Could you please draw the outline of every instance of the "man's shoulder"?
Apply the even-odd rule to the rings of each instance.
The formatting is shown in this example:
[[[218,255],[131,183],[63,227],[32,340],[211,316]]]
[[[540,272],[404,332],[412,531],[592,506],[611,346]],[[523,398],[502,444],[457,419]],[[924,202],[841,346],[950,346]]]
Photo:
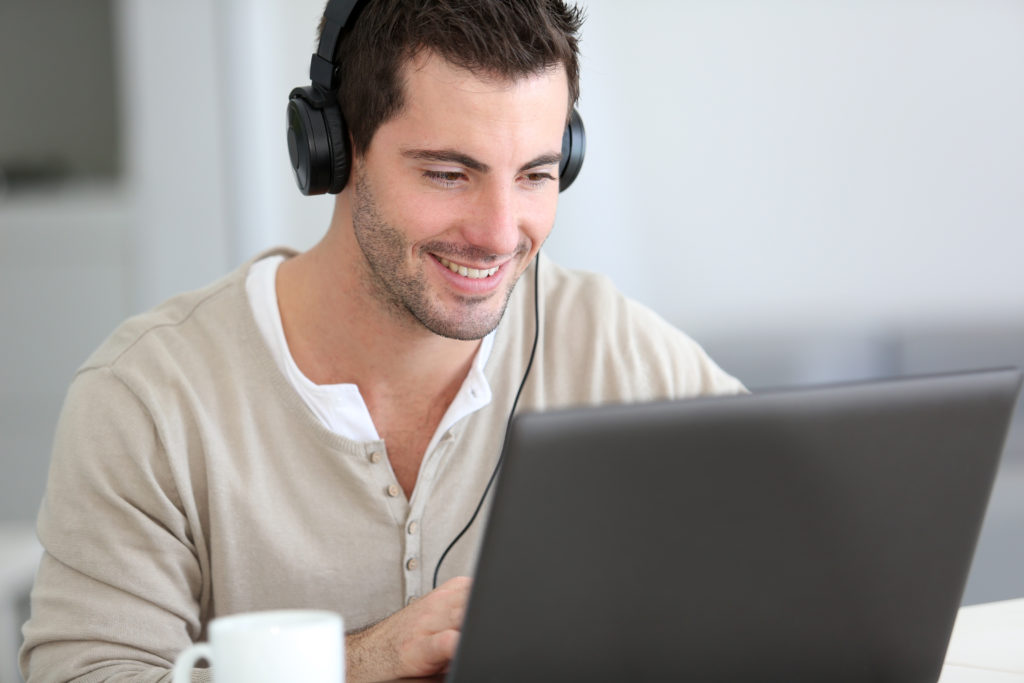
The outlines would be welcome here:
[[[151,309],[124,320],[84,363],[83,369],[116,365],[130,355],[139,353],[155,344],[170,344],[173,339],[187,337],[186,325],[201,325],[205,320],[209,320],[211,308],[226,309],[230,308],[225,294],[230,292],[237,283],[236,273],[232,273],[202,288],[179,294]]]
[[[562,266],[546,258],[541,266],[540,280],[541,304],[546,318],[580,326],[591,333],[602,330],[617,331],[635,326],[639,332],[685,336],[651,309],[623,293],[608,276],[599,273]]]
[[[121,369],[151,360],[170,360],[185,361],[190,353],[198,347],[212,347],[225,342],[225,337],[247,327],[247,316],[251,318],[245,294],[245,278],[250,261],[203,287],[175,295],[149,310],[133,316],[122,322],[90,356],[79,370],[86,370],[104,367]]]
[[[540,297],[546,355],[551,359],[558,358],[560,368],[578,384],[591,386],[595,393],[585,399],[598,403],[614,393],[614,398],[637,400],[688,396],[707,393],[733,393],[744,390],[741,384],[718,367],[695,340],[669,322],[652,309],[622,293],[606,275],[563,267],[545,258],[540,267]]]
[[[623,296],[608,276],[597,272],[566,267],[545,256],[542,261],[540,275],[541,291],[545,299],[553,297],[560,298],[568,298],[589,301],[599,301],[610,297],[617,298]]]

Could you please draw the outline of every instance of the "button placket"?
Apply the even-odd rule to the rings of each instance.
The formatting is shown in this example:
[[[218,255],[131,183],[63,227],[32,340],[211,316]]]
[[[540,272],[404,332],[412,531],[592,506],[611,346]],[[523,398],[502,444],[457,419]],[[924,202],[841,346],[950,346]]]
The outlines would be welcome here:
[[[406,537],[406,553],[404,557],[402,569],[406,575],[406,604],[409,604],[418,597],[423,590],[423,562],[420,558],[423,548],[420,542],[421,538],[418,532],[420,524],[415,519],[407,522],[404,537]]]
[[[427,503],[431,498],[438,471],[456,439],[455,430],[450,428],[440,438],[432,450],[425,455],[424,465],[410,501],[409,513],[405,520],[403,533],[405,550],[402,562],[406,589],[406,605],[430,591],[433,568],[427,566],[423,559],[423,513]]]
[[[384,489],[385,495],[389,498],[396,498],[400,496],[402,491],[394,479],[393,473],[388,469],[383,470],[376,475],[388,481]],[[377,466],[384,464],[385,458],[385,452],[383,448],[375,448],[370,450],[366,457],[372,465]]]
[[[366,444],[363,454],[368,471],[369,477],[368,481],[373,487],[374,495],[379,497],[390,514],[396,525],[403,527],[409,516],[409,503],[406,499],[402,489],[389,465],[386,446],[382,441]]]
[[[405,574],[406,601],[408,605],[429,589],[423,582],[424,568],[422,558],[422,542],[421,525],[419,520],[422,504],[422,496],[411,509],[404,525],[403,534],[405,551],[403,563],[403,570]]]

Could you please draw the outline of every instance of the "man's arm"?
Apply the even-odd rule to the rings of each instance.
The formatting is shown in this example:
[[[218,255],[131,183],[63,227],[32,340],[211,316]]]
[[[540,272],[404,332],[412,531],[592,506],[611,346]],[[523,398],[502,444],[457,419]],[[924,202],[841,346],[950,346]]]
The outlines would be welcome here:
[[[458,642],[470,587],[470,578],[456,577],[446,582],[430,593],[397,613],[369,627],[346,637],[347,683],[361,683],[373,681],[386,681],[398,678],[429,676],[444,671],[454,655]]]
[[[202,528],[193,502],[183,501],[178,487],[183,473],[173,473],[152,416],[133,393],[105,367],[80,372],[70,387],[56,434],[48,484],[39,517],[38,530],[45,552],[32,594],[32,617],[24,628],[25,642],[21,654],[21,667],[28,681],[107,680],[157,681],[167,676],[175,656],[202,633],[202,601],[210,596],[202,565],[207,562]]]

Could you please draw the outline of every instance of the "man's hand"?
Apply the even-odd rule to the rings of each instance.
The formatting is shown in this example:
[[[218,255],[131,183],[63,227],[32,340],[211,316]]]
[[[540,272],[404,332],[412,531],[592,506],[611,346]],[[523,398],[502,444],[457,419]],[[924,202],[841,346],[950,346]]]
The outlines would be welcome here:
[[[457,577],[447,581],[427,595],[389,617],[365,630],[346,637],[346,678],[349,683],[392,680],[398,678],[429,676],[444,671],[454,655],[458,642],[471,582],[468,577]]]

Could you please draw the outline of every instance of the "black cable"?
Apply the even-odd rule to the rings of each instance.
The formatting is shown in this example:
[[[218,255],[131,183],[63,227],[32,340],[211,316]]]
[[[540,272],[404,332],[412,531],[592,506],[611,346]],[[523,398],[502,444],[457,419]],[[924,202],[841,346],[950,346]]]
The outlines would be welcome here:
[[[535,330],[534,338],[526,369],[514,399],[509,415],[505,431],[506,435],[511,424],[519,399],[531,370],[539,338],[540,317],[539,310],[539,263],[540,257],[539,252],[535,258],[534,286]],[[497,462],[480,499],[469,521],[445,549],[438,561],[434,571],[432,588],[436,588],[440,569],[443,562],[450,551],[469,529],[477,517],[500,468],[504,455],[504,449],[502,449]]]

